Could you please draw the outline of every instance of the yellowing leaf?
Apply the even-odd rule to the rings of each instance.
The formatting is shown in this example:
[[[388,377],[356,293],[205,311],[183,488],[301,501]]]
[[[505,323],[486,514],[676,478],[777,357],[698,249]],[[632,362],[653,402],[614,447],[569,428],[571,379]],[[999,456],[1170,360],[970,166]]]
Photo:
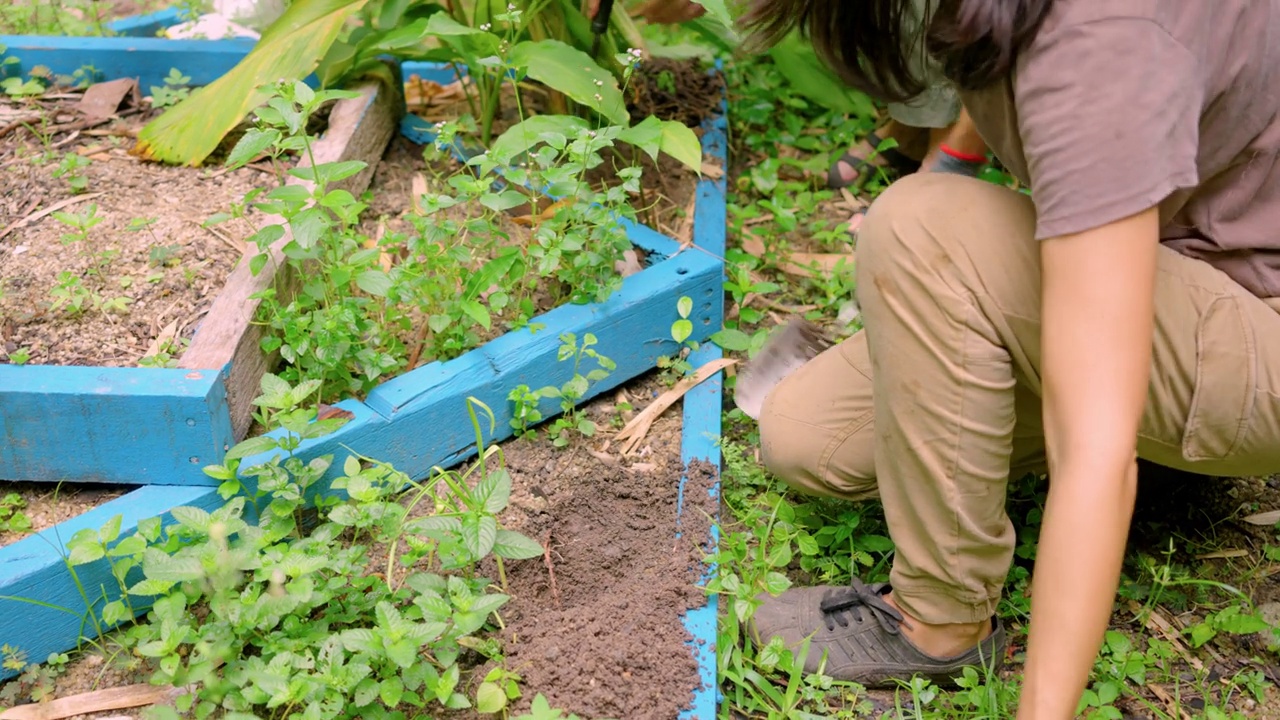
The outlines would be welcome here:
[[[134,152],[141,157],[175,164],[200,165],[232,129],[268,96],[265,86],[280,80],[298,80],[312,72],[337,38],[346,20],[368,0],[295,0],[281,17],[264,31],[259,41],[245,58],[223,77],[200,89],[143,128]]]

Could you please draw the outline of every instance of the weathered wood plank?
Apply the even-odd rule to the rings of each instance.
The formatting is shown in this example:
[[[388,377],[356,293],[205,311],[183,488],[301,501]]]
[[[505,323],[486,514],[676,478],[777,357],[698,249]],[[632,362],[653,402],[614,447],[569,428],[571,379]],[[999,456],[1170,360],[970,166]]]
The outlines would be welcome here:
[[[216,372],[163,369],[0,365],[0,479],[60,482],[101,482],[133,485],[151,483],[208,485],[214,483],[201,472],[202,466],[219,461],[224,451],[234,442],[224,387]]]
[[[282,249],[291,239],[285,219],[270,215],[262,224],[284,224],[287,233],[269,249],[269,260],[256,276],[251,272],[249,259],[259,251],[251,247],[232,273],[199,327],[190,347],[179,360],[178,367],[194,369],[218,369],[224,374],[233,426],[238,439],[243,437],[251,424],[253,399],[259,391],[259,381],[274,360],[261,352],[262,327],[252,322],[261,303],[253,296],[274,284],[288,285]],[[375,168],[396,128],[404,103],[398,87],[388,89],[371,80],[356,88],[359,97],[338,102],[330,114],[328,132],[314,145],[312,153],[318,164],[359,159],[369,165],[364,171],[333,185],[333,189],[345,189],[357,195],[367,188]],[[310,185],[308,181],[290,177],[289,184]],[[305,159],[298,165],[305,166],[310,163]]]
[[[0,73],[10,76],[29,73],[36,66],[48,67],[55,74],[69,76],[88,65],[95,69],[97,80],[136,77],[145,94],[153,86],[162,86],[170,70],[175,67],[191,78],[191,85],[207,85],[222,76],[242,60],[255,44],[253,39],[202,40],[181,40],[152,37],[110,37],[0,36],[0,45],[7,47],[2,56],[15,58],[19,61],[14,65],[0,65]]]

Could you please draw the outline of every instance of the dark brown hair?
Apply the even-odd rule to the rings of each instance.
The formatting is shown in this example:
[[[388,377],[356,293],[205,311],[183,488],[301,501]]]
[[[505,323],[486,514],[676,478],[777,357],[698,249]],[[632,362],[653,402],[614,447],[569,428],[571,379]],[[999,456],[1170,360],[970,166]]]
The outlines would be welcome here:
[[[796,28],[810,38],[820,58],[848,84],[884,101],[904,101],[926,90],[923,78],[913,76],[909,54],[917,40],[903,24],[913,11],[913,0],[750,0],[741,22],[748,36],[748,49],[764,50]],[[984,88],[1008,74],[1017,52],[1035,37],[1054,0],[926,0],[932,18],[924,33],[925,48],[939,61],[946,76],[961,89],[970,90]]]

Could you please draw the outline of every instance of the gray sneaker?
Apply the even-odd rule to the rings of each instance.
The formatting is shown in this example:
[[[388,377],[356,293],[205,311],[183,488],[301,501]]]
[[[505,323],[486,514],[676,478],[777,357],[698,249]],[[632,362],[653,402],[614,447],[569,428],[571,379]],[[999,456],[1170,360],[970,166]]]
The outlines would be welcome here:
[[[826,655],[825,674],[836,679],[856,682],[870,688],[896,686],[898,680],[908,680],[917,675],[943,686],[953,685],[965,667],[1000,669],[1005,652],[1006,638],[1002,624],[995,618],[992,633],[975,648],[957,657],[939,658],[924,654],[899,632],[904,616],[883,598],[890,590],[887,584],[867,585],[855,579],[850,587],[825,586],[790,589],[776,598],[765,594],[749,626],[753,639],[762,646],[772,637],[781,637],[788,648],[798,649],[805,637],[812,637],[803,668],[809,673],[816,673]]]

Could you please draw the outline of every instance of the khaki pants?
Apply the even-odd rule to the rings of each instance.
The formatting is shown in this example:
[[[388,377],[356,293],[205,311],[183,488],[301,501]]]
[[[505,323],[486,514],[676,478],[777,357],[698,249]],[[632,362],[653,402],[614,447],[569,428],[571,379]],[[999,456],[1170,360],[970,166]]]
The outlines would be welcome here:
[[[891,577],[896,599],[910,615],[929,623],[975,622],[993,615],[1012,557],[1016,537],[1004,506],[1010,477],[1046,469],[1040,402],[1040,262],[1031,201],[1024,195],[974,179],[947,174],[921,173],[899,180],[874,202],[859,231],[856,286],[867,329],[799,369],[768,396],[760,419],[763,458],[771,470],[805,492],[854,500],[881,498],[896,551]],[[1280,472],[1280,302],[1259,300],[1210,265],[1164,248],[1158,255],[1152,378],[1138,443],[1139,455],[1158,464],[1211,475],[1232,476]]]

